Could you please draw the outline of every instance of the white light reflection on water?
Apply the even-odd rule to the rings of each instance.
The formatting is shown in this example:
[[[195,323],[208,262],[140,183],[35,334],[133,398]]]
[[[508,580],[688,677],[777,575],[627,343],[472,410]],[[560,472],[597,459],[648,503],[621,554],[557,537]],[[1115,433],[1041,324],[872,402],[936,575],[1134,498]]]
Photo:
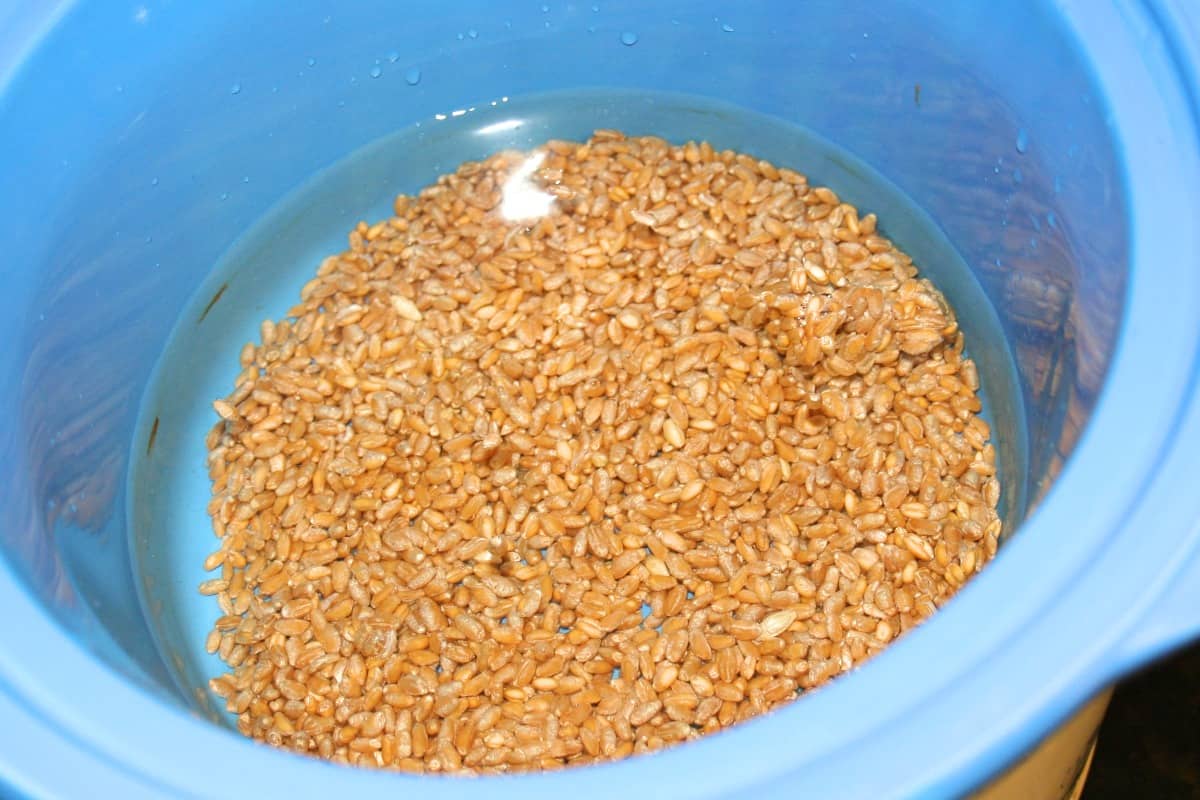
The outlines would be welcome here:
[[[537,218],[549,214],[554,207],[555,197],[530,179],[546,158],[546,152],[535,152],[522,162],[503,185],[500,212],[504,218],[513,221]]]
[[[524,124],[523,120],[514,118],[486,125],[480,128],[476,131],[477,135],[484,136],[515,130],[519,128]]]

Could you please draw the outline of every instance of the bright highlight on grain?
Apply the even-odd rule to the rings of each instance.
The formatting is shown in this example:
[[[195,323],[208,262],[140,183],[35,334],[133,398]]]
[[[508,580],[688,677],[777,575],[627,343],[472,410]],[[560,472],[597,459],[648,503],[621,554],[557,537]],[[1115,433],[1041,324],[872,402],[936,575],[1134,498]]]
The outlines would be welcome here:
[[[599,131],[588,143],[550,142],[535,155],[506,153],[462,166],[416,196],[397,198],[394,218],[351,232],[349,251],[325,260],[286,320],[263,322],[260,343],[245,346],[235,390],[213,405],[220,419],[208,437],[212,521],[221,546],[203,564],[218,573],[202,585],[222,610],[207,643],[230,667],[211,682],[248,736],[337,761],[421,772],[529,770],[612,759],[686,741],[779,706],[857,665],[930,615],[995,554],[1000,528],[993,448],[979,412],[978,382],[952,313],[907,257],[876,231],[876,222],[797,173],[733,152]],[[548,199],[538,220],[511,220],[503,190],[514,177]]]

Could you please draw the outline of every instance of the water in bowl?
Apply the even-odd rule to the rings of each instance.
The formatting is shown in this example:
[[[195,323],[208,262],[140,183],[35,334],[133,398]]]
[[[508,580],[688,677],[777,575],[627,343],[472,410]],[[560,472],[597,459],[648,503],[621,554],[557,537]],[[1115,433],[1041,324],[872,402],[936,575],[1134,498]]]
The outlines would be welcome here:
[[[701,97],[626,91],[590,91],[514,98],[494,98],[436,115],[370,144],[321,171],[277,203],[263,218],[251,221],[201,285],[179,319],[153,373],[141,407],[132,450],[127,511],[138,590],[158,646],[185,696],[213,720],[231,722],[220,699],[209,694],[206,681],[226,670],[219,658],[204,651],[205,637],[220,612],[214,599],[197,594],[205,557],[219,546],[206,511],[210,495],[204,438],[217,419],[210,403],[232,391],[241,346],[257,339],[261,320],[283,318],[324,257],[345,250],[347,233],[359,222],[388,218],[397,193],[414,193],[467,160],[477,160],[502,149],[529,149],[551,138],[583,140],[596,128],[615,128],[632,135],[654,134],[675,142],[706,139],[716,148],[744,152],[805,173],[814,185],[827,185],[863,213],[876,212],[882,232],[912,256],[920,271],[940,288],[954,308],[980,374],[985,416],[994,428],[1003,493],[999,511],[1008,531],[1023,517],[1026,494],[1026,428],[1015,367],[995,311],[968,266],[935,223],[884,176],[849,153],[795,125]]]

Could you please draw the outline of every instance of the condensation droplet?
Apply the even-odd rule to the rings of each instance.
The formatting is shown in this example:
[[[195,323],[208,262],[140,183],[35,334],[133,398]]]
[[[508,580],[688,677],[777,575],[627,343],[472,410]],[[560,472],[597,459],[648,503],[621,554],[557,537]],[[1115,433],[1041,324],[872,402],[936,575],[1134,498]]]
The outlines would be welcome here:
[[[720,26],[723,32],[731,33],[735,31],[734,27],[730,23],[725,23]]]
[[[417,68],[413,67],[406,71],[405,76],[405,80],[408,85],[414,86],[420,83],[422,76],[421,71]]]
[[[631,31],[625,31],[620,36],[621,43],[626,46],[633,46],[640,40],[637,34]]]
[[[236,95],[241,92],[242,88],[240,83],[234,83],[230,89],[230,94]]]
[[[1025,154],[1028,149],[1028,134],[1026,130],[1022,128],[1018,132],[1015,144],[1016,149],[1018,153]]]

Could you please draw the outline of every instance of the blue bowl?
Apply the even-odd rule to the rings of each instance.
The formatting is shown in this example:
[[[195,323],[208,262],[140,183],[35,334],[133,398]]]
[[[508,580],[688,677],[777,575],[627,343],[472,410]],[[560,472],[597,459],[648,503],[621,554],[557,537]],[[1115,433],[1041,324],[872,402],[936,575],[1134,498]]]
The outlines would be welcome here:
[[[5,244],[0,302],[0,609],[0,793],[30,796],[274,796],[421,792],[423,797],[700,796],[949,796],[984,784],[1100,688],[1200,631],[1200,398],[1196,386],[1200,326],[1200,15],[1190,0],[1134,0],[932,4],[918,0],[770,2],[422,2],[132,3],[0,1],[0,238]],[[698,115],[693,129],[788,160],[755,135],[779,122],[807,132],[795,164],[869,205],[873,175],[937,223],[939,239],[899,243],[933,259],[943,241],[965,268],[948,293],[981,298],[960,306],[966,327],[997,334],[988,355],[1000,385],[1011,356],[1012,389],[989,393],[1007,476],[1006,515],[1017,529],[991,565],[932,620],[853,674],[775,713],[670,751],[596,767],[474,780],[419,777],[337,767],[250,743],[213,718],[199,663],[180,650],[199,635],[182,598],[202,579],[198,562],[176,558],[174,527],[197,524],[167,500],[188,474],[160,454],[195,446],[194,395],[176,382],[206,371],[238,314],[277,315],[274,296],[255,299],[253,273],[242,270],[209,325],[179,351],[182,333],[220,287],[213,265],[246,256],[244,234],[281,207],[318,173],[345,191],[326,200],[333,232],[386,208],[387,193],[415,188],[465,155],[448,149],[445,163],[356,172],[348,157],[422,123],[434,153],[440,124],[474,127],[480,151],[523,140],[498,134],[578,135],[604,119],[682,137],[654,114],[671,105],[740,109],[741,128]],[[295,259],[337,245],[297,230]]]

